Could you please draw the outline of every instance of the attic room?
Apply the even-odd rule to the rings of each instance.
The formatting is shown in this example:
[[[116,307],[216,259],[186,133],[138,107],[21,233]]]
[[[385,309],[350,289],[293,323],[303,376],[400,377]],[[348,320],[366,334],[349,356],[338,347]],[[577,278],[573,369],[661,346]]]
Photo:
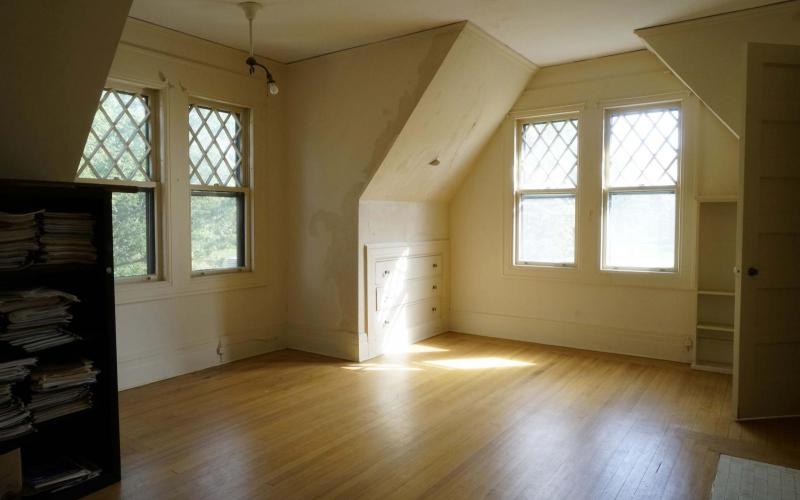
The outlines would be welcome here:
[[[531,499],[670,498],[690,499],[800,498],[800,204],[800,0],[542,1],[230,0],[11,0],[2,3],[2,107],[8,120],[0,139],[0,499],[520,498]]]

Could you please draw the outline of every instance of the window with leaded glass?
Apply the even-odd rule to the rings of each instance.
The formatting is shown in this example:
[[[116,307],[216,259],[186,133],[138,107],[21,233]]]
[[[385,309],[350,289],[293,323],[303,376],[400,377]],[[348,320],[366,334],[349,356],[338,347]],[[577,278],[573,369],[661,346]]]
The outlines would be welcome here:
[[[112,194],[112,212],[114,255],[114,273],[116,278],[151,278],[156,275],[155,206],[157,195],[157,157],[155,145],[155,93],[142,90],[107,88],[101,92],[99,103],[77,170],[77,181],[109,185],[120,189]]]
[[[245,269],[247,260],[246,209],[249,191],[247,140],[247,114],[245,110],[219,104],[197,101],[189,105],[189,176],[191,188],[191,239],[192,271],[201,274],[211,271]]]
[[[608,110],[606,114],[605,139],[604,194],[604,224],[603,265],[604,269],[674,272],[677,266],[676,242],[681,150],[681,113],[678,104],[662,105]]]
[[[517,146],[515,176],[515,262],[518,265],[573,266],[575,262],[575,219],[579,165],[578,142],[578,117],[574,115],[562,115],[553,117],[522,120],[517,123]]]

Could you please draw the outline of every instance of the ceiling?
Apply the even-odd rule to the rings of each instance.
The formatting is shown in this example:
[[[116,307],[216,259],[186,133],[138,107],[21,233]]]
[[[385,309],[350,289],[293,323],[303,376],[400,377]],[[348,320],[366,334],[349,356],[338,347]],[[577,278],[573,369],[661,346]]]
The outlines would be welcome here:
[[[539,66],[556,64],[644,48],[642,42],[632,31],[637,28],[721,13],[778,2],[769,0],[259,0],[263,6],[254,23],[255,53],[282,62],[291,62],[468,19]],[[247,25],[243,13],[236,5],[239,0],[133,0],[130,16],[236,48],[247,50]]]

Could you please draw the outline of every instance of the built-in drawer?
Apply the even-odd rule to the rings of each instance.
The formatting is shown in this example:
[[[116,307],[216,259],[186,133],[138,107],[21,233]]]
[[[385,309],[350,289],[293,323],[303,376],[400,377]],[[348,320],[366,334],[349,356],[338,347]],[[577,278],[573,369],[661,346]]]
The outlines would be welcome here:
[[[383,285],[389,281],[412,279],[431,276],[440,276],[442,269],[442,259],[441,255],[430,255],[432,256],[409,257],[403,257],[395,259],[377,261],[375,264],[375,284],[379,286]]]
[[[440,297],[435,297],[416,302],[404,304],[398,307],[382,310],[376,313],[377,320],[377,327],[387,333],[395,329],[402,330],[406,330],[438,320],[441,316]]]
[[[441,292],[441,275],[411,280],[405,280],[391,281],[386,285],[375,288],[376,297],[376,310],[390,309],[405,304],[439,296]]]

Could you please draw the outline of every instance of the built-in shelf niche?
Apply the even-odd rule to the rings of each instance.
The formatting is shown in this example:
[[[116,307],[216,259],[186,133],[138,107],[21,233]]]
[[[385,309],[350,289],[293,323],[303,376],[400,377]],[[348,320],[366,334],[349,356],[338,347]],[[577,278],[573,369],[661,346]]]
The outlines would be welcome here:
[[[736,241],[736,216],[737,206],[736,201],[726,197],[699,200],[697,323],[695,339],[695,368],[721,372],[730,373],[732,368],[735,306],[735,277],[734,273]]]

